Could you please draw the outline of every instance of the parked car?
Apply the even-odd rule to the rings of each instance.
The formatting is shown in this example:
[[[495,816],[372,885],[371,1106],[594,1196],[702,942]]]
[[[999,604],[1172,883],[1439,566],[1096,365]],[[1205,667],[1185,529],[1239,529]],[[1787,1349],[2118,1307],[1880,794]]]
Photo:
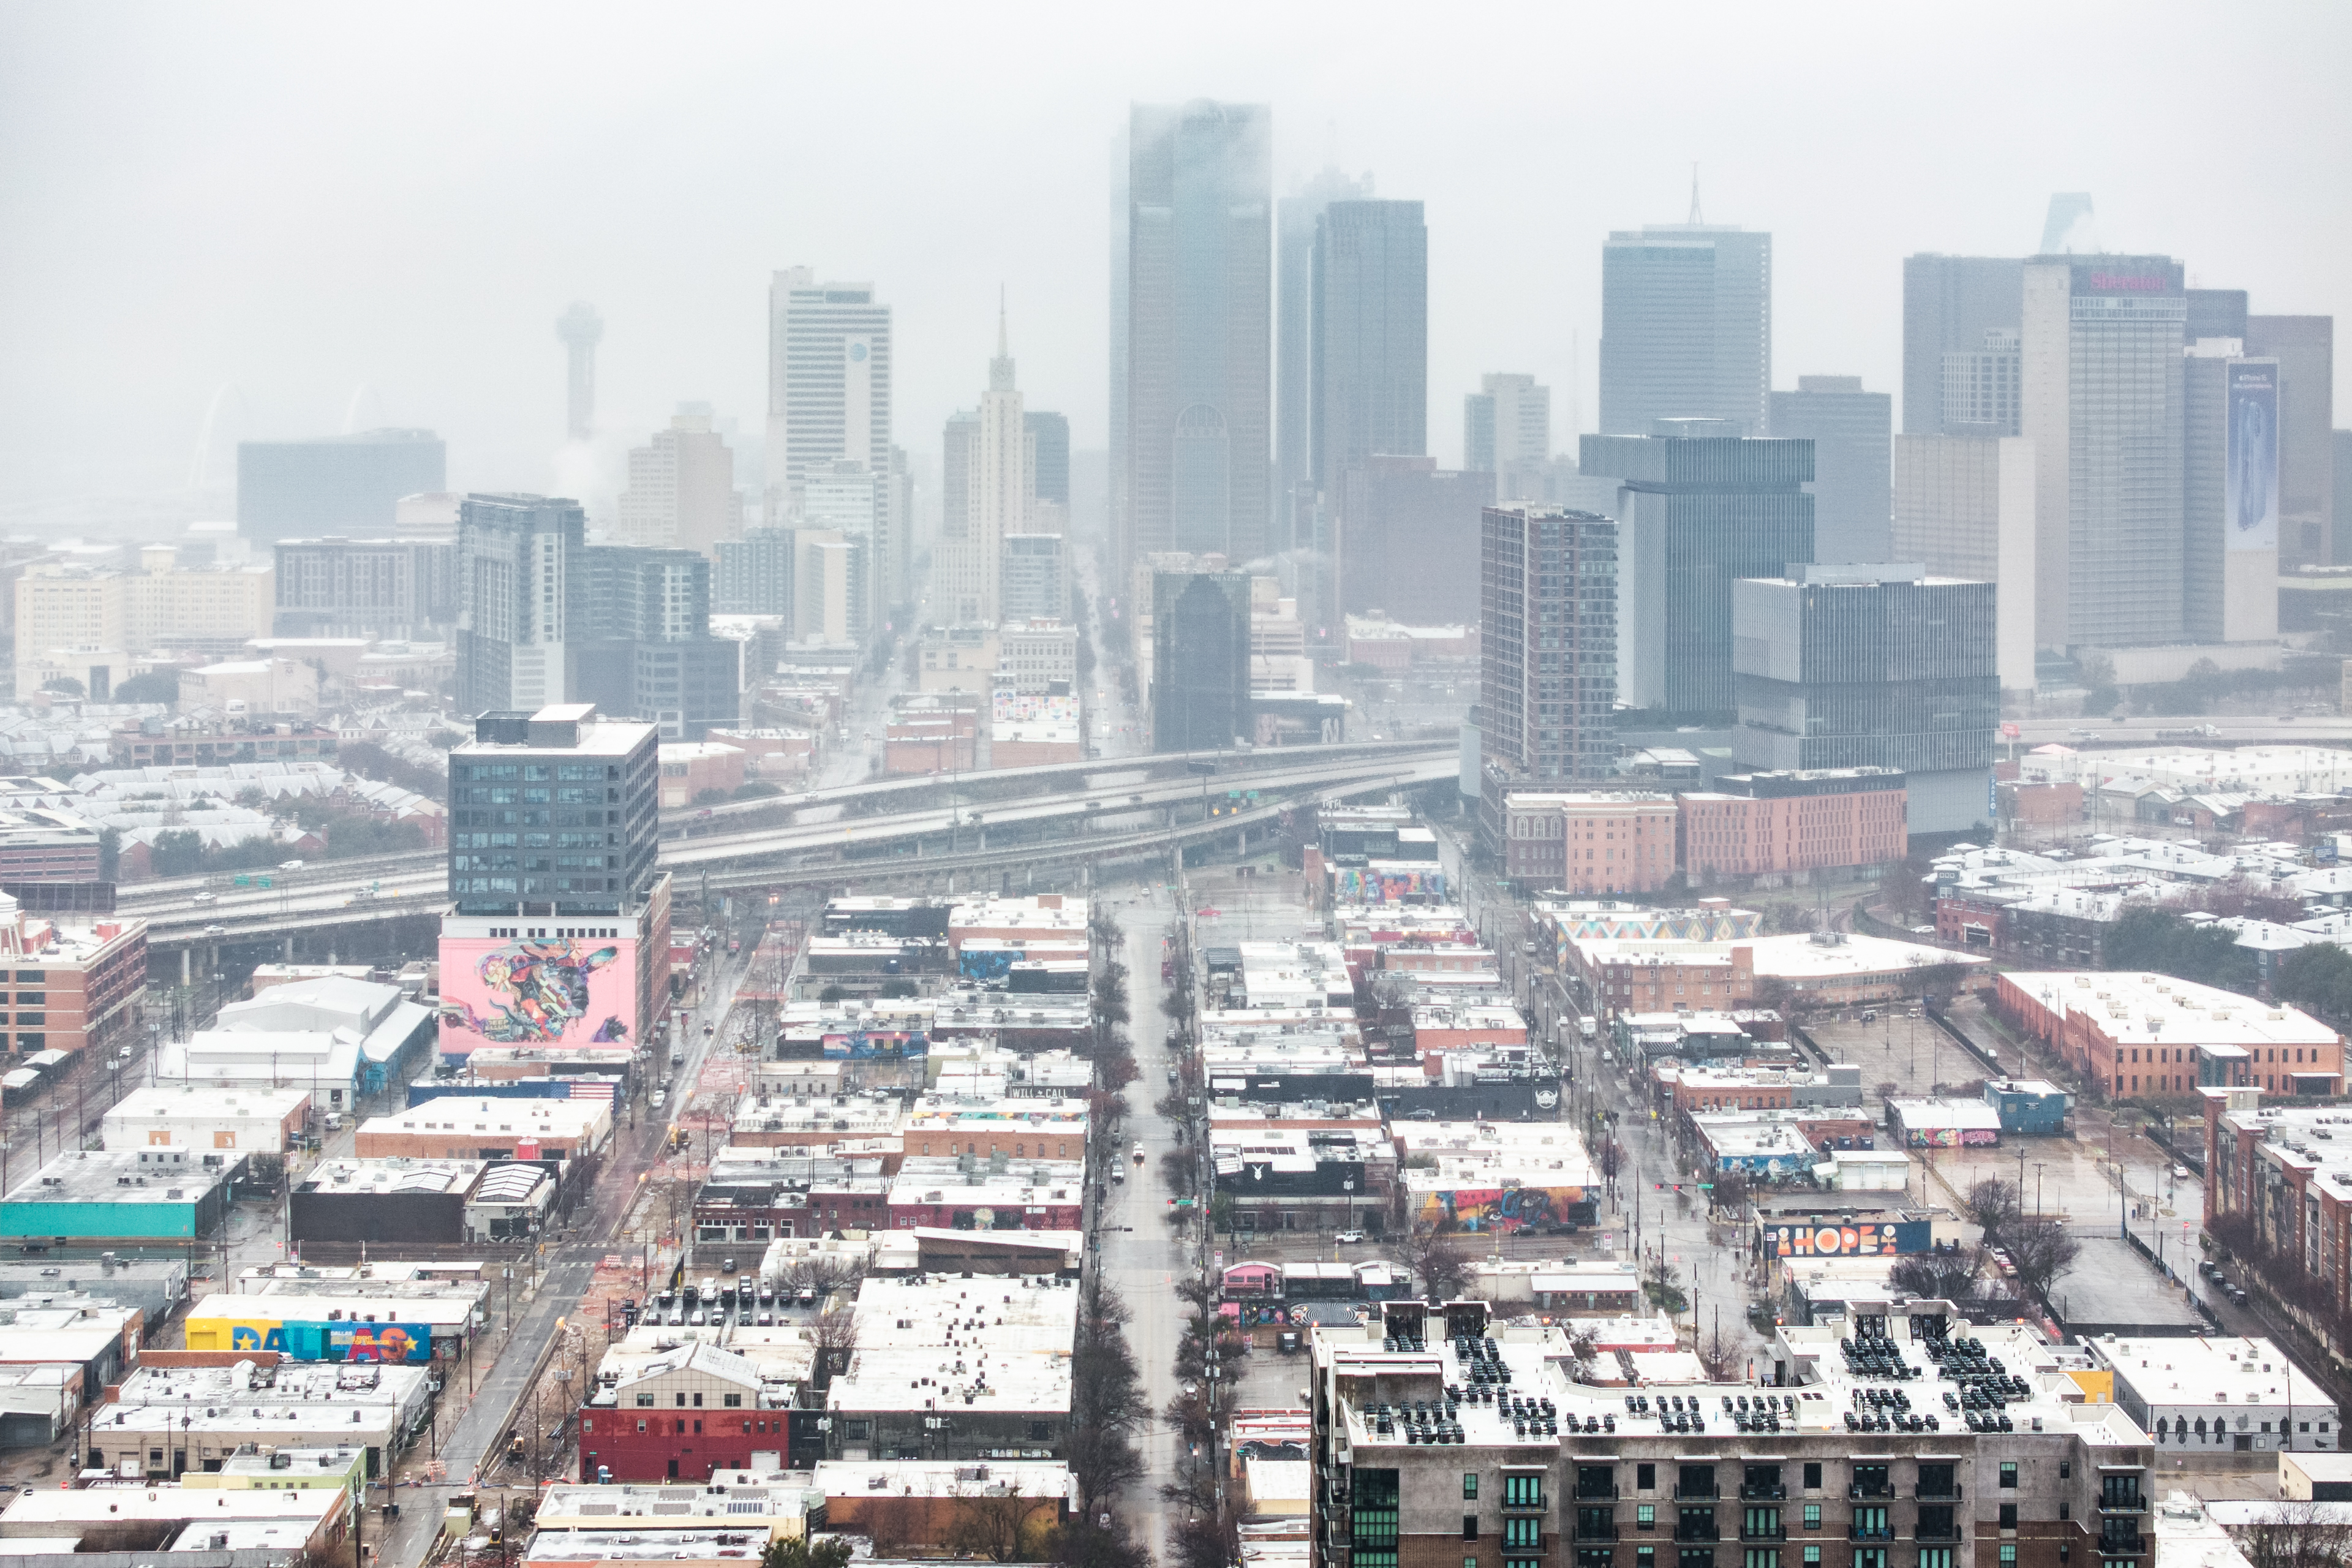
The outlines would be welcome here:
[[[1338,1233],[1335,1238],[1337,1243],[1344,1245],[1362,1244],[1366,1239],[1366,1233],[1360,1229],[1347,1229]]]
[[[650,1104],[653,1109],[659,1110],[665,1107],[667,1102],[667,1093],[665,1089],[656,1089],[650,1096]]]
[[[2018,1271],[2013,1259],[2005,1248],[1997,1246],[1988,1248],[1987,1254],[1998,1271],[2004,1277],[2014,1277]]]

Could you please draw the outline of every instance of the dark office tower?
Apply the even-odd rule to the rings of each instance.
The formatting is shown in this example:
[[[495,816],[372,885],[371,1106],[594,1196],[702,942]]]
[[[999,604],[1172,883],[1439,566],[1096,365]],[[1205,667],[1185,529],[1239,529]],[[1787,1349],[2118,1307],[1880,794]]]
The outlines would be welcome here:
[[[1889,395],[1864,391],[1859,376],[1799,376],[1798,391],[1772,393],[1770,436],[1811,439],[1814,447],[1815,478],[1809,489],[1815,499],[1815,559],[1823,562],[1878,562],[1889,557],[1892,509],[1892,413]]]
[[[1379,612],[1407,625],[1468,625],[1475,623],[1480,605],[1480,513],[1495,500],[1495,477],[1492,473],[1439,470],[1431,458],[1375,455],[1343,473],[1339,503],[1339,608],[1344,615]]]
[[[787,637],[791,637],[795,609],[794,577],[797,531],[790,529],[768,528],[748,531],[740,541],[721,541],[716,547],[717,561],[712,576],[712,609],[719,615],[782,616]]]
[[[1617,700],[1620,524],[1599,515],[1552,507],[1484,509],[1480,540],[1481,712],[1481,839],[1489,852],[1500,854],[1502,799],[1506,791],[1606,781],[1612,777],[1615,750],[1612,711]]]
[[[1580,474],[1617,478],[1621,564],[1616,617],[1618,698],[1633,708],[1650,710],[1676,724],[1727,724],[1735,708],[1732,676],[1732,583],[1740,578],[1780,575],[1790,563],[1813,560],[1815,500],[1802,487],[1814,478],[1814,449],[1810,439],[1739,438],[1729,421],[1667,420],[1651,436],[1583,436]]]
[[[455,617],[457,550],[454,543],[430,540],[328,538],[280,541],[275,548],[275,608],[272,630],[278,637],[426,638]]]
[[[1945,256],[1932,253],[1910,256],[1904,261],[1904,377],[1902,390],[1902,431],[1911,435],[2016,435],[2015,365],[2016,336],[2021,324],[2022,263],[2019,259]],[[1997,358],[1976,363],[1976,356],[1999,356],[2007,344],[2006,366]],[[2011,393],[2004,403],[2000,394],[2005,375]],[[1998,427],[1960,429],[1990,422]]]
[[[1374,184],[1369,173],[1359,181],[1328,165],[1298,190],[1276,202],[1276,408],[1277,485],[1282,494],[1313,479],[1313,257],[1318,224],[1331,202],[1370,200]]]
[[[1807,770],[1873,766],[1897,769],[1907,775],[1909,830],[1914,834],[1962,831],[1991,820],[1989,795],[1999,703],[1994,634],[1995,588],[1991,584],[1930,577],[1916,565],[1794,566],[1788,575],[1738,581],[1732,592],[1738,721],[1733,758],[1746,769]]]
[[[476,738],[451,750],[449,793],[449,889],[457,916],[583,916],[621,914],[647,893],[658,879],[658,738],[652,725],[611,719],[586,703],[486,713],[475,720]],[[575,976],[584,999],[589,975]]]
[[[2248,291],[2242,289],[2186,289],[2183,293],[2184,313],[2183,342],[2192,345],[2203,340],[2224,339],[2244,340],[2248,331]]]
[[[2283,571],[2305,564],[2330,564],[2336,562],[2332,520],[2339,499],[2330,448],[2333,422],[2333,317],[2251,315],[2246,319],[2245,353],[2278,362],[2281,500],[2280,566]]]
[[[1137,105],[1130,113],[1129,142],[1126,446],[1127,528],[1118,549],[1121,577],[1137,555],[1155,552],[1222,552],[1237,561],[1252,560],[1266,548],[1270,494],[1271,116],[1268,108],[1197,100],[1181,107]]]
[[[1612,233],[1604,246],[1600,388],[1601,431],[1612,435],[1645,435],[1658,419],[1702,417],[1732,421],[1740,436],[1758,436],[1766,428],[1771,373],[1771,236],[1695,222]]]
[[[572,643],[578,700],[655,724],[666,740],[699,741],[713,725],[731,724],[739,716],[740,643],[709,636],[710,563],[697,551],[631,546],[592,546],[582,550],[574,574],[583,631]]]
[[[2039,647],[2140,646],[2177,642],[2183,637],[2183,339],[2187,312],[2180,264],[2163,257],[2093,255],[2034,257],[2023,265],[2021,433],[2033,440],[2037,489],[2036,635]]]
[[[1034,494],[1037,500],[1053,502],[1066,509],[1070,503],[1070,447],[1067,417],[1054,412],[1028,411],[1024,414],[1024,428],[1034,442]]]
[[[1152,709],[1153,751],[1162,752],[1222,749],[1253,733],[1249,710],[1250,576],[1244,573],[1154,573]]]
[[[2278,632],[2278,576],[2283,531],[2280,500],[2280,363],[2235,354],[2240,339],[2214,333],[2198,342],[2183,359],[2183,639],[2192,643],[2275,642]]]
[[[1420,455],[1426,449],[1427,320],[1427,232],[1418,201],[1334,201],[1319,219],[1314,254],[1311,354],[1315,480],[1328,492],[1337,488],[1342,472],[1373,454]]]
[[[240,536],[259,543],[333,534],[374,538],[394,532],[396,502],[403,497],[446,489],[446,454],[442,439],[427,429],[378,429],[352,435],[300,440],[239,443],[237,518]]]
[[[530,710],[572,701],[568,647],[578,618],[577,557],[583,545],[584,513],[577,501],[517,494],[477,494],[465,497],[459,511],[456,682],[460,713]]]

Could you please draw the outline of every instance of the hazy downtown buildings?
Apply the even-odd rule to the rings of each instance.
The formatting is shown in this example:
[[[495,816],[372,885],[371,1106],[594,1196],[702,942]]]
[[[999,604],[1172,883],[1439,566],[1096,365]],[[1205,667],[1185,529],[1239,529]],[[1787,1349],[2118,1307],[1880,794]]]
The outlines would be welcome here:
[[[712,578],[712,609],[715,614],[783,616],[787,637],[793,636],[793,619],[795,610],[794,569],[797,546],[795,531],[786,528],[761,528],[747,531],[741,539],[719,543]]]
[[[1067,615],[1071,602],[1066,564],[1065,538],[1057,534],[1016,533],[1006,536],[1003,542],[1000,595],[1001,620],[1007,625],[1036,618],[1060,618]]]
[[[1120,464],[1125,491],[1116,556],[1121,574],[1139,555],[1161,551],[1217,552],[1249,561],[1266,547],[1270,497],[1271,113],[1265,106],[1218,104],[1202,99],[1180,107],[1137,105],[1130,111],[1129,137],[1125,428]]]
[[[1487,854],[1500,857],[1506,837],[1505,796],[1516,790],[1543,790],[1612,778],[1615,749],[1612,712],[1617,700],[1620,526],[1606,517],[1553,508],[1486,508],[1481,518],[1480,836]]]
[[[1496,500],[1493,473],[1439,469],[1429,457],[1373,456],[1345,472],[1339,496],[1339,615],[1380,614],[1415,626],[1475,624],[1480,612],[1481,512]]]
[[[15,686],[21,699],[60,677],[78,682],[90,700],[106,702],[114,685],[131,675],[132,663],[154,654],[194,654],[215,658],[243,658],[247,641],[270,636],[274,612],[274,571],[270,566],[181,569],[172,545],[143,546],[135,573],[53,563],[28,566],[14,584]]]
[[[441,491],[446,484],[446,454],[443,441],[430,430],[386,428],[342,436],[299,440],[242,442],[238,447],[237,526],[242,538],[257,542],[334,533],[381,535],[394,531],[396,502],[417,492]]]
[[[1211,751],[1229,747],[1255,731],[1250,712],[1250,576],[1239,572],[1157,573],[1153,574],[1153,659],[1150,699],[1154,752]]]
[[[724,439],[713,430],[708,411],[676,414],[667,429],[656,433],[647,445],[629,451],[627,485],[619,498],[615,542],[642,546],[686,548],[711,555],[719,542],[738,536],[741,531],[740,500],[734,484],[734,458]]]
[[[572,700],[568,656],[575,598],[572,573],[584,541],[584,513],[577,501],[520,494],[467,495],[460,512],[457,646],[457,708],[463,715],[510,710],[530,710]]]
[[[1815,477],[1808,488],[1815,499],[1815,560],[1825,562],[1874,562],[1890,559],[1892,407],[1888,394],[1865,392],[1856,376],[1800,375],[1796,392],[1776,391],[1770,396],[1770,436],[1808,439],[1813,443]]]
[[[1504,373],[1483,375],[1480,392],[1465,395],[1464,418],[1464,469],[1496,475],[1496,497],[1504,501],[1549,499],[1534,493],[1542,487],[1544,468],[1551,462],[1550,389],[1527,374]]]
[[[1027,424],[1001,311],[998,353],[990,362],[989,386],[982,398],[976,421],[966,428],[950,422],[950,441],[949,468],[961,480],[961,504],[943,507],[942,534],[934,560],[934,605],[939,615],[952,625],[993,625],[1003,618],[1000,589],[1005,538],[1029,531],[1034,493],[1034,437]]]
[[[2339,498],[2331,447],[2333,419],[2333,317],[2248,315],[2243,353],[2277,361],[2279,369],[2280,511],[2280,563],[2282,568],[2336,563],[2333,520]]]
[[[1353,178],[1329,165],[1276,204],[1276,499],[1287,498],[1297,486],[1314,482],[1313,373],[1314,254],[1319,219],[1331,202],[1370,200],[1373,194],[1371,176]]]
[[[567,349],[567,439],[577,442],[590,440],[593,434],[595,394],[594,357],[604,326],[594,308],[584,301],[574,301],[555,322],[556,334]]]
[[[1733,758],[1745,768],[1800,771],[1869,767],[1896,769],[1906,776],[1908,829],[1915,834],[1964,831],[1993,818],[1990,792],[1999,706],[1992,584],[1932,577],[1914,565],[1796,565],[1788,576],[1744,579],[1732,585],[1738,719]]]
[[[1601,432],[1609,435],[1646,435],[1659,418],[1710,418],[1732,421],[1737,436],[1758,436],[1766,430],[1771,374],[1771,239],[1769,234],[1698,223],[1694,203],[1694,222],[1612,233],[1604,246],[1602,263],[1602,336],[1600,368]]]
[[[770,295],[769,400],[764,468],[766,493],[763,518],[772,526],[793,518],[807,521],[806,488],[811,473],[837,474],[845,462],[860,466],[875,477],[876,502],[866,537],[871,561],[868,591],[877,605],[899,604],[910,593],[905,463],[892,443],[892,318],[890,307],[877,302],[870,282],[819,282],[812,268],[796,268],[774,273]]]
[[[394,640],[425,639],[455,620],[458,555],[456,543],[432,540],[324,538],[280,541],[275,547],[273,636],[283,637],[361,637]]]
[[[580,608],[570,651],[574,667],[571,699],[654,724],[666,741],[700,741],[712,726],[732,724],[740,716],[740,643],[709,635],[710,562],[697,551],[626,546],[588,546],[572,575]]]
[[[1738,437],[1728,421],[1661,420],[1654,436],[1587,435],[1581,438],[1581,473],[1620,480],[1616,695],[1630,707],[1651,710],[1676,724],[1728,724],[1735,704],[1732,677],[1732,584],[1739,578],[1780,576],[1790,564],[1812,561],[1814,498],[1801,488],[1814,474],[1811,441]]]
[[[1067,418],[1060,413],[1024,408],[1024,422],[1029,436],[1033,484],[1031,531],[1061,533],[1069,531],[1071,499],[1070,441]]]
[[[2023,264],[2021,430],[2034,443],[2037,480],[2037,643],[2050,648],[2175,643],[2183,639],[2183,340],[2188,310],[2180,265],[2166,257],[2036,257]]]
[[[2010,437],[2019,434],[2016,400],[2017,337],[2022,320],[2022,261],[2013,258],[1957,257],[1928,253],[1911,256],[1904,261],[1903,432],[1913,435],[1987,434]]]
[[[1349,200],[1330,202],[1318,220],[1313,257],[1312,368],[1313,478],[1327,493],[1338,489],[1340,474],[1374,454],[1421,455],[1426,450],[1427,325],[1427,232],[1419,201]]]
[[[2035,600],[2036,485],[2032,443],[2020,437],[1902,435],[1894,439],[1892,559],[1923,563],[1930,575],[1993,583],[1996,587],[1996,664],[2000,689],[2027,698],[2036,688]]]

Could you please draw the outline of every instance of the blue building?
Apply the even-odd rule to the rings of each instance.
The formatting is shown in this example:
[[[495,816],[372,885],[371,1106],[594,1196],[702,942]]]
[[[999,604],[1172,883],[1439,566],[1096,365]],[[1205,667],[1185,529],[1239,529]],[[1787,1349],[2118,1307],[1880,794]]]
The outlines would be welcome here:
[[[2065,1117],[2072,1105],[2072,1096],[2047,1080],[1995,1079],[1985,1084],[1985,1100],[1998,1111],[2002,1131],[2012,1134],[2058,1136],[2065,1131]]]

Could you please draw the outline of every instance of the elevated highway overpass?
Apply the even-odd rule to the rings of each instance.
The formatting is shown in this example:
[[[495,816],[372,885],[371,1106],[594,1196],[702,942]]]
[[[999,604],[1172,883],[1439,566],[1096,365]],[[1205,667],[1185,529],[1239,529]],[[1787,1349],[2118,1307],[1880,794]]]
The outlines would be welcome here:
[[[898,810],[845,811],[866,804],[858,789],[819,792],[826,799],[740,803],[823,819],[741,827],[739,813],[692,819],[698,831],[665,838],[659,863],[693,885],[726,890],[838,882],[971,886],[972,878],[1138,859],[1270,826],[1285,811],[1303,805],[1415,788],[1456,775],[1457,746],[1452,742],[1304,748],[1019,770],[1034,791],[967,801],[961,785],[1002,787],[1005,781],[989,773],[963,776],[956,797],[934,799],[899,780],[877,786]],[[148,920],[151,948],[195,948],[321,935],[395,920],[436,918],[447,902],[445,856],[439,852],[312,864],[290,871],[246,873],[247,888],[221,876],[129,889],[121,911]]]

